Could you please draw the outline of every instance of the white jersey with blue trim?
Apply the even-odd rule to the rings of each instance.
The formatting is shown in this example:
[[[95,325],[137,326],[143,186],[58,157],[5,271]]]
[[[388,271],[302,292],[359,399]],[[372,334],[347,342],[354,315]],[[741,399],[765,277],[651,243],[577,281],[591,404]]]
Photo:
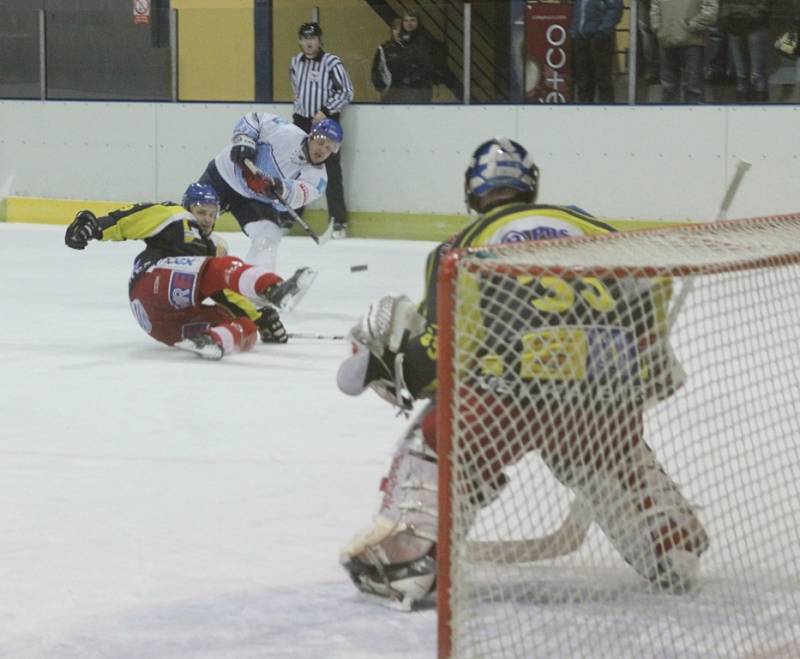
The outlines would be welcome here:
[[[306,132],[273,113],[250,112],[239,120],[233,131],[234,135],[244,134],[257,142],[255,164],[263,172],[282,181],[284,188],[283,197],[289,206],[296,209],[307,205],[322,195],[327,185],[327,176],[324,164],[314,165],[307,160],[303,147]],[[270,204],[279,210],[285,210],[284,205],[269,197],[256,193],[248,187],[241,168],[230,159],[231,145],[215,156],[215,164],[220,174],[227,184],[240,195]]]

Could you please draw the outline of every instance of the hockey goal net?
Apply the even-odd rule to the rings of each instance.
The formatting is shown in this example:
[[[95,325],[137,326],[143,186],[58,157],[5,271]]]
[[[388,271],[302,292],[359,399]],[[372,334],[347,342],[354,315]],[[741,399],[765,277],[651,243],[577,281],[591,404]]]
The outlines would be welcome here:
[[[439,284],[439,381],[438,414],[440,525],[438,553],[439,657],[487,659],[581,657],[800,657],[800,281],[800,214],[466,250],[450,255],[443,264]]]

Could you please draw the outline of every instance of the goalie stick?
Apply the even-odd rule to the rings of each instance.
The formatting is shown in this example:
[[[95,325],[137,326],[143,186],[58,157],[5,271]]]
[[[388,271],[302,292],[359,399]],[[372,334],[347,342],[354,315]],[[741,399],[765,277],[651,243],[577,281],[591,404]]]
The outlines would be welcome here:
[[[751,163],[742,159],[738,159],[733,177],[728,186],[718,209],[715,221],[720,221],[727,218],[727,213],[745,175],[751,166]],[[667,320],[667,333],[670,332],[678,315],[694,285],[695,277],[688,277],[674,301]]]
[[[496,541],[469,541],[466,547],[466,559],[478,562],[487,562],[500,561],[504,563],[519,562],[531,562],[564,556],[580,548],[585,539],[593,519],[590,507],[581,497],[576,496],[570,506],[567,516],[556,531],[548,535],[520,540]]]
[[[329,220],[327,228],[323,233],[318,235],[286,202],[284,198],[278,193],[273,191],[273,195],[286,209],[286,211],[290,216],[303,230],[308,235],[319,245],[322,246],[330,240],[333,232],[333,219]],[[263,177],[268,176],[256,166],[251,160],[246,158],[243,163],[254,176]]]

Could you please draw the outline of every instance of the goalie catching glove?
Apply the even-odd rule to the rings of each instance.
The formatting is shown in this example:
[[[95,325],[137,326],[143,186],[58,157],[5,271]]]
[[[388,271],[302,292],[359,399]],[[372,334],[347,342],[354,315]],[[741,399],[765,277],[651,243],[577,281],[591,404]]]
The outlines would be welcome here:
[[[337,383],[341,391],[347,395],[356,396],[369,387],[385,400],[404,409],[410,409],[414,399],[405,384],[403,369],[405,345],[409,337],[422,333],[426,322],[406,295],[386,295],[370,306],[367,312],[351,330],[348,336],[354,353],[340,365],[337,375]]]
[[[103,235],[102,231],[94,214],[88,210],[82,210],[76,216],[72,223],[67,227],[65,235],[65,244],[71,248],[80,250],[85,249],[89,241],[95,239],[101,239]]]

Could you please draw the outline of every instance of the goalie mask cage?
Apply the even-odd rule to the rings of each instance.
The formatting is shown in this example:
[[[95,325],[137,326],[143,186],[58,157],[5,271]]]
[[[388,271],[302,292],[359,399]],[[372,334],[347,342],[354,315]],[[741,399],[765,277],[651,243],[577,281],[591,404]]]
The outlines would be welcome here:
[[[583,657],[800,657],[800,279],[800,214],[703,224],[572,239],[475,248],[452,253],[442,264],[438,288],[439,338],[438,436],[440,520],[438,555],[439,658],[484,659]]]

